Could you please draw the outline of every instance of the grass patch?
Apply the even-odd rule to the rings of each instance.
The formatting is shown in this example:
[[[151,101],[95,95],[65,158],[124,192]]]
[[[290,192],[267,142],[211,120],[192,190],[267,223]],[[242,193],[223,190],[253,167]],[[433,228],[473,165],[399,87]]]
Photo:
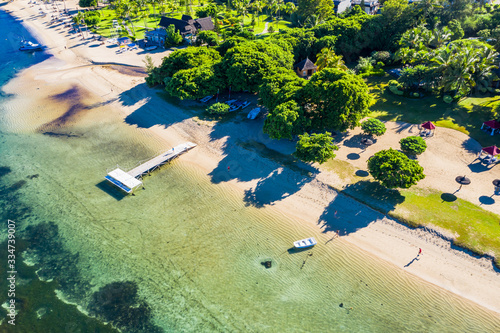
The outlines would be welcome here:
[[[371,107],[372,112],[370,116],[381,120],[400,121],[416,124],[431,120],[438,126],[455,129],[470,136],[480,142],[482,146],[496,145],[500,144],[498,136],[492,136],[484,132],[480,129],[483,122],[497,118],[500,110],[500,96],[476,97],[470,97],[463,100],[456,104],[447,104],[442,99],[432,96],[416,99],[407,98],[390,93],[386,88],[391,77],[387,75],[383,77],[370,77],[366,79],[367,84],[374,101]]]
[[[326,162],[321,165],[321,169],[324,169],[332,171],[344,181],[351,181],[355,173],[357,169],[353,165],[346,161],[341,160],[333,158]],[[354,177],[359,178],[355,176],[354,176]]]
[[[500,266],[500,220],[499,216],[467,201],[458,198],[455,200],[447,200],[444,196],[451,194],[442,194],[436,191],[431,191],[426,194],[421,194],[417,193],[413,190],[404,190],[400,192],[405,198],[404,202],[393,211],[389,215],[413,225],[426,226],[434,225],[452,232],[456,235],[455,244],[473,251],[482,255],[487,254],[495,257],[497,266]]]
[[[500,220],[499,216],[467,201],[458,198],[451,194],[443,194],[434,190],[414,188],[406,190],[393,190],[385,188],[377,182],[370,180],[362,180],[347,186],[340,192],[363,203],[382,213],[392,217],[413,227],[426,226],[431,228],[435,227],[446,230],[454,239],[454,244],[472,251],[481,255],[489,255],[495,257],[495,264],[500,268]]]

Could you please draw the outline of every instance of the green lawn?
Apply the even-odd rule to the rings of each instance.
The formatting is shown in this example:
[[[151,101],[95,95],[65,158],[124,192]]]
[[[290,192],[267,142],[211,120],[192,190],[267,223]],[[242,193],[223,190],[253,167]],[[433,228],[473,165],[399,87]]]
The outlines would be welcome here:
[[[143,18],[134,18],[132,21],[134,28],[132,30],[132,25],[129,20],[118,19],[114,10],[106,9],[109,7],[105,7],[99,10],[101,14],[101,21],[95,28],[91,29],[96,33],[105,37],[112,37],[113,33],[112,28],[112,21],[117,19],[120,25],[124,22],[127,27],[132,31],[135,29],[135,39],[143,39],[146,30],[145,27],[149,30],[156,29],[162,15],[157,12],[155,17],[151,8],[151,14],[146,20],[146,26]],[[244,18],[244,28],[254,29],[254,34],[262,33],[269,15],[261,14],[256,19],[256,25],[252,27],[251,24],[252,19],[251,14]],[[272,26],[276,30],[289,28],[290,22],[281,19],[278,24],[278,21],[268,22],[268,27]],[[169,17],[180,19],[183,14],[182,12],[177,12],[173,13],[167,13],[168,18]],[[119,32],[119,36],[128,36],[128,32],[123,29]],[[221,30],[228,26],[221,25]],[[196,6],[193,6],[193,15],[196,8]],[[233,14],[237,14],[233,10]]]
[[[336,190],[365,204],[380,212],[407,224],[413,227],[422,226],[437,227],[438,230],[446,230],[445,234],[453,238],[455,244],[482,255],[487,254],[495,257],[496,264],[500,267],[500,233],[499,216],[469,202],[450,194],[445,194],[432,190],[424,190],[415,188],[402,190],[391,190],[370,179],[353,176],[352,171],[350,179],[352,183],[341,189]],[[342,165],[340,172],[342,178],[346,177],[345,171],[350,171],[351,168]],[[328,164],[326,168],[335,168],[334,164]]]
[[[117,18],[114,10],[105,9],[101,9],[101,21],[93,31],[96,33],[105,37],[112,37],[112,21],[116,19],[121,25],[123,20]],[[132,26],[128,20],[125,20],[125,24],[132,32],[135,28],[135,35],[136,39],[140,39],[144,38],[145,26],[144,19],[140,18],[136,18],[132,20],[134,28],[132,30]],[[146,27],[150,30],[155,29],[160,19],[160,14],[157,13],[155,17],[152,13],[146,20]],[[129,36],[126,30],[122,29],[119,34],[121,36]],[[180,18],[182,14],[178,13],[178,15],[174,15]]]
[[[500,107],[500,96],[486,97],[477,98],[473,97],[467,98],[458,103],[448,104],[444,103],[442,99],[431,96],[418,99],[413,99],[395,95],[390,92],[386,88],[391,77],[387,75],[384,77],[371,77],[367,78],[367,83],[370,89],[371,94],[374,98],[375,102],[371,107],[372,112],[370,116],[378,118],[382,120],[401,121],[417,124],[430,120],[438,126],[456,129],[470,136],[480,142],[483,146],[496,145],[500,145],[500,136],[491,136],[481,130],[481,126],[484,121],[495,119],[499,115]]]

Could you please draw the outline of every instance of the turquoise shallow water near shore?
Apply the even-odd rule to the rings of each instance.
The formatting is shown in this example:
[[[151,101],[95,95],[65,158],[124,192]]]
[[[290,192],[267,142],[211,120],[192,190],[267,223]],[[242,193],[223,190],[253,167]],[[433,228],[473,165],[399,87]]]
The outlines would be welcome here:
[[[49,135],[34,131],[22,131],[7,121],[5,103],[0,103],[0,200],[2,221],[16,220],[24,262],[32,266],[23,266],[23,278],[18,287],[20,295],[19,325],[15,330],[4,322],[0,328],[10,332],[102,332],[112,330],[102,322],[112,323],[127,332],[378,332],[386,331],[437,332],[494,332],[500,329],[499,315],[423,281],[345,242],[329,240],[312,225],[301,225],[291,217],[246,205],[241,195],[232,191],[225,183],[213,184],[209,176],[181,158],[145,179],[146,189],[138,191],[136,196],[124,197],[102,182],[106,169],[118,163],[126,168],[157,153],[159,148],[157,140],[123,123],[104,121],[90,125],[84,121],[65,124]],[[293,240],[313,235],[320,243],[315,249],[301,252],[288,251]],[[3,55],[21,68],[45,59],[43,55],[21,55],[14,52]],[[1,29],[16,29],[7,16],[0,16]],[[109,120],[104,114],[110,109],[98,108],[93,111],[93,118]],[[59,298],[78,305],[84,316],[73,317],[77,307],[57,301],[55,289]],[[273,266],[267,270],[260,262],[271,259]],[[43,112],[52,106],[48,103],[35,112]],[[13,76],[13,71],[2,79],[2,85]],[[5,292],[0,292],[0,303],[6,300]],[[2,96],[3,102],[16,96]],[[2,240],[6,229],[2,223]],[[92,321],[86,314],[99,319]],[[38,300],[47,297],[45,303]]]

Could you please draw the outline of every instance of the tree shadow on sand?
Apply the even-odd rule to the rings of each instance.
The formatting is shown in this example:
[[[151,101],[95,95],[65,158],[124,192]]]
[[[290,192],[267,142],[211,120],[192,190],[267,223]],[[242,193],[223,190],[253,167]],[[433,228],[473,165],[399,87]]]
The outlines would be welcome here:
[[[341,236],[347,235],[367,226],[378,219],[383,217],[383,215],[367,209],[364,205],[346,196],[339,193],[330,203],[325,209],[319,218],[318,223],[322,228],[324,233],[331,232],[337,233]]]
[[[351,197],[353,197],[373,208],[385,214],[395,209],[396,206],[404,202],[405,198],[397,189],[389,189],[376,182],[367,180],[363,180],[355,183],[347,185],[341,193]]]
[[[310,182],[315,178],[291,172],[286,169],[282,169],[278,170],[275,170],[266,177],[258,181],[256,188],[245,190],[244,201],[247,206],[253,206],[258,208],[262,208],[266,205],[270,205],[277,201],[284,199],[299,191],[304,185]]]
[[[125,122],[130,125],[134,125],[140,128],[149,128],[158,125],[163,126],[166,128],[174,124],[179,123],[187,119],[197,115],[197,113],[182,106],[181,106],[179,101],[173,98],[169,98],[163,90],[159,88],[147,88],[147,84],[143,83],[121,93],[118,99],[121,104],[126,107],[131,107],[139,103],[143,103],[143,105],[138,108],[125,118]],[[167,102],[157,107],[149,103],[151,96],[156,94]],[[170,112],[170,105],[181,109],[185,112]]]
[[[482,147],[477,140],[474,139],[470,137],[463,141],[461,145],[463,149],[464,149],[469,153],[473,154],[477,154],[481,151]]]

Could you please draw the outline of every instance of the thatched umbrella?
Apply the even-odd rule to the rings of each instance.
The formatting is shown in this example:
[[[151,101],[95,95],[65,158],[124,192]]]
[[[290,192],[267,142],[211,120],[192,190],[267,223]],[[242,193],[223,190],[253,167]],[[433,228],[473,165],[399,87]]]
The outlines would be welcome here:
[[[367,138],[363,138],[361,141],[362,144],[366,146],[370,146],[374,144],[373,140]]]
[[[471,182],[471,180],[465,176],[458,176],[455,178],[456,182],[460,184],[460,187],[458,191],[462,188],[463,185],[469,185]]]

